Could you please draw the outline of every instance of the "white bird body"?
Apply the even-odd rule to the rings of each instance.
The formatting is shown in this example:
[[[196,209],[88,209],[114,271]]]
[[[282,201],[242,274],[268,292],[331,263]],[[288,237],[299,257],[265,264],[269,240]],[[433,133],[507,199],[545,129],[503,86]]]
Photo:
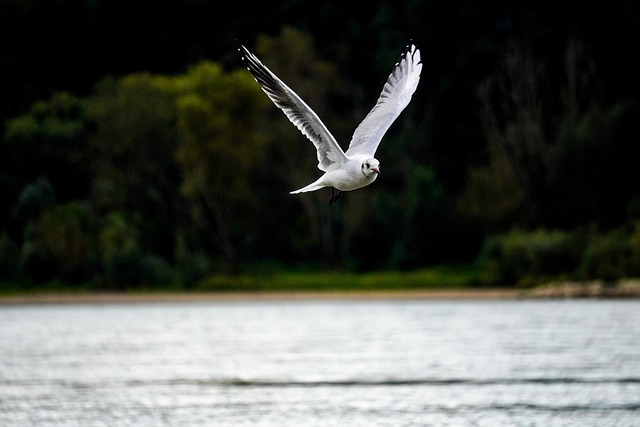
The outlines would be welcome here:
[[[380,173],[380,163],[374,156],[381,139],[391,125],[408,104],[418,85],[422,64],[419,50],[412,43],[406,49],[392,70],[374,107],[356,129],[346,152],[343,151],[335,139],[315,113],[302,99],[242,45],[240,49],[245,64],[265,93],[286,114],[289,119],[316,147],[318,160],[318,168],[325,172],[318,180],[289,194],[295,194],[317,190],[326,187],[332,187],[331,205],[340,198],[341,192],[359,189],[374,182]],[[337,196],[333,189],[338,190]]]
[[[367,173],[363,172],[362,164],[369,160],[374,160],[365,155],[355,155],[347,159],[347,160],[341,167],[327,172],[314,182],[298,190],[293,191],[289,194],[296,194],[304,192],[314,191],[326,187],[332,187],[340,191],[350,191],[358,189],[368,185],[375,181],[379,173],[374,171]]]

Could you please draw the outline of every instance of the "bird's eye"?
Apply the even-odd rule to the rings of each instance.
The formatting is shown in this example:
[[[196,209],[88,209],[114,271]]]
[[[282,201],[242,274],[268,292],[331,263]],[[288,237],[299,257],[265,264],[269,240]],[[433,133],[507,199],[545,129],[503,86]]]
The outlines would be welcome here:
[[[365,166],[367,169],[370,168],[370,164],[367,162],[366,161]]]

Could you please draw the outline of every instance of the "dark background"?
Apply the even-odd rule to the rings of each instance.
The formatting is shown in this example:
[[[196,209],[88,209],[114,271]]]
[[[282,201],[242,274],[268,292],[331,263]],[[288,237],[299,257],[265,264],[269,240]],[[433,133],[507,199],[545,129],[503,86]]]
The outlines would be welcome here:
[[[107,288],[176,281],[188,286],[213,273],[283,269],[417,269],[439,264],[480,263],[486,283],[514,283],[526,276],[622,277],[640,271],[640,185],[637,163],[640,154],[638,65],[640,9],[637,1],[614,0],[603,3],[531,1],[375,1],[366,3],[287,1],[234,2],[223,5],[214,1],[0,0],[1,129],[0,160],[0,277],[8,281],[31,284],[56,280],[97,283]],[[412,102],[386,136],[378,153],[384,173],[374,186],[346,196],[344,203],[329,209],[327,193],[289,197],[288,191],[304,186],[316,176],[313,148],[271,104],[258,107],[257,134],[265,136],[263,157],[248,161],[248,175],[235,194],[254,193],[243,198],[215,192],[218,202],[207,203],[204,193],[196,198],[185,189],[185,162],[176,155],[184,134],[147,136],[166,156],[145,155],[135,171],[147,181],[118,188],[117,163],[110,138],[122,142],[124,158],[134,144],[116,134],[133,135],[136,130],[108,127],[96,100],[115,99],[129,75],[182,76],[202,61],[219,64],[224,74],[241,68],[236,41],[245,44],[310,103],[346,149],[350,134],[373,104],[393,64],[411,39],[420,47],[424,65],[420,85]],[[102,202],[96,189],[108,181],[117,192],[130,194],[128,202]],[[220,183],[231,179],[221,167],[209,180]],[[139,197],[143,188],[160,186],[154,197]],[[292,160],[283,147],[301,147]],[[118,237],[107,251],[105,241],[115,233]],[[234,115],[235,130],[247,124]],[[309,174],[295,179],[298,168]]]

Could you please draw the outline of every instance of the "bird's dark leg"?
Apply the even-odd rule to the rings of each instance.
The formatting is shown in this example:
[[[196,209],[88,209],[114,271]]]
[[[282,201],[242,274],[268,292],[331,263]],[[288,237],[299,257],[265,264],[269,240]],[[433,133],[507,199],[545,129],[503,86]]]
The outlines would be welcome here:
[[[331,197],[329,201],[329,205],[331,205],[335,203],[341,199],[342,195],[342,191],[336,189],[332,187],[331,189],[332,191]]]

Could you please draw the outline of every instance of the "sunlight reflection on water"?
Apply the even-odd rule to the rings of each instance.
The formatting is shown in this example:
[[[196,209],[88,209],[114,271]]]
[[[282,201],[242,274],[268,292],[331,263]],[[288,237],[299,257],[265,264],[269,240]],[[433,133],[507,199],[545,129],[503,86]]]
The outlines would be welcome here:
[[[0,426],[93,426],[318,425],[416,425],[639,426],[640,411],[640,301],[322,301],[292,301],[23,306],[0,306]]]

